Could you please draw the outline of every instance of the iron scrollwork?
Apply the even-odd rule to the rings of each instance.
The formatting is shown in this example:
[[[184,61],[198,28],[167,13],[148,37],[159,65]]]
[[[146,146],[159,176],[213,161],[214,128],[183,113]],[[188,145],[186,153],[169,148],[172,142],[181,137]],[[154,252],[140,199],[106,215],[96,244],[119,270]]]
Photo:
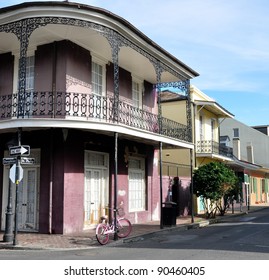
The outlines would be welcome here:
[[[72,111],[72,115],[75,116],[79,114],[78,107],[81,105],[79,100],[76,96],[76,103],[72,99],[73,105],[72,110],[70,108],[70,96],[66,92],[64,97],[57,93],[54,97],[54,93],[32,93],[32,99],[37,101],[29,105],[29,93],[25,92],[26,76],[26,63],[27,51],[30,37],[34,30],[49,24],[60,24],[93,29],[107,39],[111,47],[112,55],[112,61],[114,65],[114,95],[112,109],[109,105],[110,114],[114,114],[108,118],[114,121],[119,121],[120,117],[119,107],[121,103],[119,99],[119,72],[118,57],[121,46],[127,46],[133,49],[148,59],[153,65],[155,69],[158,88],[159,88],[161,79],[161,73],[166,70],[183,81],[175,85],[185,90],[189,97],[189,81],[185,81],[180,74],[158,60],[150,54],[114,30],[96,23],[78,19],[62,17],[37,17],[6,24],[0,26],[0,32],[12,33],[16,35],[20,43],[19,79],[19,88],[18,93],[12,105],[13,111],[10,107],[8,115],[14,115],[14,112],[17,112],[17,117],[24,117],[36,115],[46,115],[52,117],[65,115],[66,117]],[[158,129],[154,128],[154,131],[158,130],[159,133],[162,133],[162,122],[160,102],[159,101]],[[187,108],[188,124],[187,128],[191,133],[190,106],[190,101],[187,101]],[[83,98],[83,112],[82,116],[86,115],[85,95]],[[15,103],[18,110],[14,110]],[[7,108],[5,108],[5,114],[7,114]],[[38,103],[36,97],[40,98]],[[150,117],[147,119],[156,119]]]

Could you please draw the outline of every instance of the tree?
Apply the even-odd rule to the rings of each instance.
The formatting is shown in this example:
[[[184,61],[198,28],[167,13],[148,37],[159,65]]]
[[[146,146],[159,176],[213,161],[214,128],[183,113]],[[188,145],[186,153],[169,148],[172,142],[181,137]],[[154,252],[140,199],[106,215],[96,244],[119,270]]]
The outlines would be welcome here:
[[[206,212],[207,218],[214,217],[219,210],[220,215],[224,215],[228,208],[231,201],[239,194],[239,190],[238,179],[233,170],[222,162],[211,162],[207,164],[200,167],[194,171],[193,179],[194,193],[198,197],[202,197],[202,201]]]

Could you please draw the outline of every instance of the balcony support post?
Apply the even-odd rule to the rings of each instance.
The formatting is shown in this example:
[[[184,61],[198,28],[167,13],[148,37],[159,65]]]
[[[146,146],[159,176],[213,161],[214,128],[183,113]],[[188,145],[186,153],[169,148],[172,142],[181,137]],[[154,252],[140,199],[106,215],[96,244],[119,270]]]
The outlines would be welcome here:
[[[193,195],[194,197],[193,181],[193,149],[190,149],[190,167],[191,171],[190,169],[191,177],[190,187],[191,197],[191,223],[194,223],[194,199]]]
[[[160,229],[163,229],[163,206],[162,208],[163,202],[162,203],[163,198],[163,194],[162,179],[162,142],[159,142],[159,165],[160,181]]]
[[[117,199],[118,185],[117,187],[118,181],[117,179],[118,175],[118,134],[116,131],[114,134],[115,147],[114,158],[114,212],[113,210],[114,225],[115,231],[114,236],[114,240],[118,240],[118,234],[116,229],[117,225],[117,210],[116,212],[117,206]]]

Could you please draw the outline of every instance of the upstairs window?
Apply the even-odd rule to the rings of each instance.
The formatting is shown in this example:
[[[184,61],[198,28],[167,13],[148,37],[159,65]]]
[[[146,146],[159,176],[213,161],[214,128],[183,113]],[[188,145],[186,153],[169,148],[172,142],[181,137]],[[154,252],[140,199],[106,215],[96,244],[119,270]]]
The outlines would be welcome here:
[[[199,128],[200,140],[204,140],[204,136],[203,125],[203,118],[201,115],[199,118]]]
[[[239,128],[234,128],[233,131],[233,135],[234,133],[233,137],[235,138],[239,138]]]
[[[211,119],[211,140],[213,140],[214,142],[215,138],[215,133],[216,129],[215,131],[216,124],[216,121],[213,119]]]
[[[26,62],[26,91],[33,91],[34,89],[34,75],[35,57],[33,56],[28,56]]]
[[[104,60],[95,55],[93,55],[92,58],[92,68],[91,72],[92,78],[92,93],[100,96],[104,96],[106,93],[106,67],[107,61]]]
[[[142,108],[142,81],[138,79],[133,77],[132,84],[132,98],[133,106],[134,106],[138,108]]]
[[[103,66],[95,62],[92,62],[92,92],[97,95],[102,95],[103,91]]]
[[[32,92],[34,89],[34,81],[35,63],[35,56],[28,56],[26,59],[26,74],[25,79],[26,77],[25,84],[25,90],[28,92]],[[19,61],[18,59],[16,64],[15,62],[15,68],[16,70],[18,74],[19,72]],[[17,87],[19,90],[19,73],[17,77],[15,74],[15,76],[17,80]]]

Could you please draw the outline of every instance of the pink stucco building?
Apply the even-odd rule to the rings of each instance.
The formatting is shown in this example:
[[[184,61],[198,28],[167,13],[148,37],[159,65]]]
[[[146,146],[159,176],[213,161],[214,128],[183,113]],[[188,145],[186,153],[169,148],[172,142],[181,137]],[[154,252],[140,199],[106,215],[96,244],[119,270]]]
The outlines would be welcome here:
[[[1,229],[5,230],[6,216],[9,201],[14,215],[15,184],[9,179],[12,162],[8,163],[6,159],[11,158],[9,147],[29,145],[31,162],[27,164],[25,160],[20,158],[24,178],[20,181],[18,193],[18,229],[43,233],[69,233],[78,232],[93,226],[98,222],[101,215],[113,213],[111,209],[116,206],[122,207],[127,218],[136,223],[159,220],[162,197],[166,190],[162,189],[161,159],[159,149],[173,147],[193,149],[190,117],[187,123],[181,124],[162,117],[159,99],[159,89],[163,84],[180,87],[189,99],[189,81],[199,74],[155,43],[124,19],[106,10],[86,5],[63,1],[64,2],[37,2],[25,3],[0,9],[0,153],[4,163],[0,168],[0,213]]]

